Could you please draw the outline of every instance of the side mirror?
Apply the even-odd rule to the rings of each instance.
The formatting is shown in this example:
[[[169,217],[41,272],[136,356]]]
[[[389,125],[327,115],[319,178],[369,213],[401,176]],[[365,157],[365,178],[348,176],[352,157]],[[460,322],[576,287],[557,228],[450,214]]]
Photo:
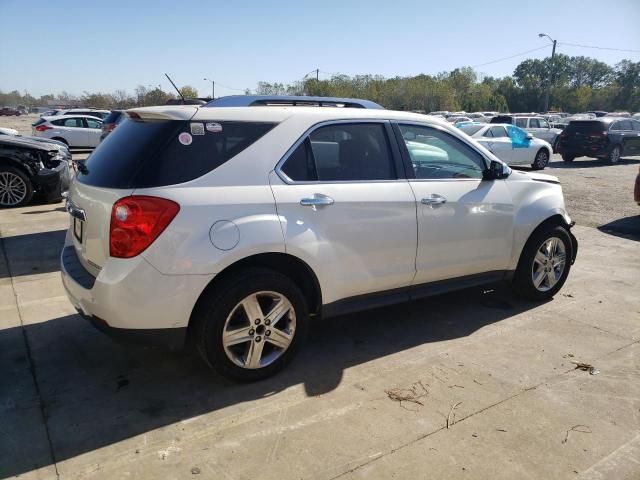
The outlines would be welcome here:
[[[483,180],[495,180],[504,179],[508,177],[511,173],[511,169],[507,165],[497,161],[491,161],[488,169],[483,172]]]
[[[528,140],[532,140],[534,138],[532,134],[530,133],[529,132],[526,136],[527,141]]]

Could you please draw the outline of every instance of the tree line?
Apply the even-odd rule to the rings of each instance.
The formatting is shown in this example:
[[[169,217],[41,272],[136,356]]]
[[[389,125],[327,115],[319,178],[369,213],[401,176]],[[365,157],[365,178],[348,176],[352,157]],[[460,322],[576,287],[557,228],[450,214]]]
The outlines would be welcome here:
[[[551,80],[550,109],[558,111],[577,112],[589,110],[640,112],[640,62],[624,60],[613,66],[589,57],[557,54],[552,65],[550,58],[525,60],[516,67],[512,75],[500,78],[488,76],[482,78],[469,66],[433,75],[421,75],[387,78],[376,75],[334,75],[326,80],[307,79],[289,84],[279,83],[259,82],[255,90],[246,90],[245,94],[280,95],[307,95],[364,98],[378,103],[389,109],[402,110],[430,111],[443,110],[532,112],[542,110],[545,91]],[[121,89],[109,94],[85,92],[77,100],[66,92],[56,95],[45,95],[36,99],[26,92],[0,92],[0,105],[45,106],[47,100],[74,101],[97,108],[124,109],[139,106],[163,104],[176,96],[160,89],[137,86],[133,95]],[[197,97],[199,92],[194,87],[186,86],[180,89],[185,97]]]

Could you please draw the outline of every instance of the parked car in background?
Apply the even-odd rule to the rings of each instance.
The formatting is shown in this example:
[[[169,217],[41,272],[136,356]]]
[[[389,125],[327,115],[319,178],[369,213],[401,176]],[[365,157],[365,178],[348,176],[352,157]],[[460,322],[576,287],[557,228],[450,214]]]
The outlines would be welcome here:
[[[66,109],[57,111],[56,115],[87,115],[95,117],[102,119],[106,118],[111,112],[110,110],[92,109],[88,109],[79,108],[75,109]]]
[[[589,111],[585,113],[587,113],[595,115],[596,118],[600,117],[607,116],[608,112],[604,111]]]
[[[510,165],[529,165],[536,170],[544,169],[548,164],[553,150],[549,143],[539,138],[535,138],[529,133],[518,127],[508,124],[495,124],[469,123],[457,127],[477,141],[504,162]]]
[[[562,288],[578,250],[557,178],[535,172],[515,172],[475,141],[450,125],[425,115],[368,108],[287,107],[231,108],[175,106],[140,108],[126,112],[132,118],[116,128],[105,143],[91,155],[71,186],[67,202],[71,220],[61,257],[62,280],[70,300],[81,315],[103,332],[121,337],[182,347],[188,334],[205,362],[224,376],[251,382],[269,377],[285,367],[300,348],[313,316],[324,318],[503,279],[511,282],[520,295],[535,301],[549,300]]]
[[[500,114],[498,113],[500,112],[492,111],[486,111],[484,112],[480,112],[482,113],[487,117],[492,117]]]
[[[451,123],[452,124],[456,124],[462,122],[468,122],[472,120],[469,117],[465,116],[450,116],[446,118],[447,122]]]
[[[491,118],[489,122],[494,124],[503,123],[509,123],[521,128],[535,137],[543,140],[552,145],[554,153],[557,149],[557,141],[562,130],[551,126],[548,121],[541,116],[534,116],[510,115],[499,115]]]
[[[17,108],[9,107],[4,107],[0,108],[0,116],[17,116],[21,115],[21,113]]]
[[[68,189],[71,177],[70,170],[70,156],[67,149],[53,143],[36,141],[23,137],[8,135],[0,135],[0,207],[14,207],[26,205],[30,202],[34,195],[38,195],[45,201],[59,200],[64,192]]]
[[[102,132],[100,137],[100,141],[103,141],[116,127],[119,124],[126,119],[126,115],[125,115],[123,110],[113,110],[108,116],[104,118],[102,126]]]
[[[484,122],[484,123],[488,122],[490,117],[488,117],[481,112],[475,112],[466,115],[471,121],[480,122]]]
[[[609,160],[613,165],[618,162],[623,155],[640,155],[640,121],[631,119],[610,117],[601,117],[593,119],[572,120],[560,136],[558,150],[565,162],[571,162],[577,157],[584,156]]]
[[[435,116],[441,116],[445,117],[451,113],[448,111],[435,111],[433,112],[429,112],[428,115]]]
[[[52,117],[42,117],[32,124],[32,134],[37,137],[54,139],[62,142],[72,148],[95,148],[99,144],[102,131],[102,119],[96,117],[84,115],[61,115]]]
[[[628,112],[611,112],[606,115],[606,116],[614,118],[630,118],[632,117],[630,113]]]
[[[632,117],[633,119],[640,120],[640,111],[639,113],[635,113]]]

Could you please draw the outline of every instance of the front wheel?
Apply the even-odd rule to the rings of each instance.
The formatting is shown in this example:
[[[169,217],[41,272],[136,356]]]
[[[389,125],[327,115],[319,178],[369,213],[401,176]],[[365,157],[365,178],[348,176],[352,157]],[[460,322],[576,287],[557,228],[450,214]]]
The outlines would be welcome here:
[[[0,207],[18,207],[28,204],[33,195],[33,187],[29,178],[25,173],[17,168],[9,166],[0,166]]]
[[[523,249],[513,281],[514,288],[519,295],[530,300],[546,300],[551,298],[561,289],[567,278],[569,273],[573,256],[573,245],[567,229],[560,225],[544,227],[533,233]]]
[[[562,160],[567,163],[573,162],[575,158],[575,157],[570,155],[564,154],[562,156]]]
[[[282,370],[294,357],[308,330],[309,316],[305,298],[297,286],[287,277],[277,272],[259,268],[252,268],[240,272],[226,279],[223,286],[205,295],[196,310],[194,319],[195,339],[199,353],[208,365],[223,376],[238,381],[255,381],[267,378]]]
[[[549,153],[545,148],[541,148],[537,153],[533,163],[532,164],[532,169],[537,170],[541,170],[545,168],[548,164],[549,160]]]

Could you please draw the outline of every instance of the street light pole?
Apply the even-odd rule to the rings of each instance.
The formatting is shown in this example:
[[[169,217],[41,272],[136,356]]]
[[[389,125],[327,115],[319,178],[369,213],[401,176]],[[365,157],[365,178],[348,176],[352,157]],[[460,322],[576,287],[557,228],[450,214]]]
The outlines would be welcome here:
[[[203,79],[206,81],[210,81],[212,84],[212,100],[215,99],[215,82],[212,80],[205,78]]]
[[[547,86],[545,94],[544,105],[544,112],[547,113],[549,106],[550,90],[553,83],[554,75],[554,60],[557,41],[551,38],[550,36],[543,33],[538,34],[539,38],[546,37],[553,42],[552,47],[552,53],[550,63],[550,67],[549,78],[547,82]]]

